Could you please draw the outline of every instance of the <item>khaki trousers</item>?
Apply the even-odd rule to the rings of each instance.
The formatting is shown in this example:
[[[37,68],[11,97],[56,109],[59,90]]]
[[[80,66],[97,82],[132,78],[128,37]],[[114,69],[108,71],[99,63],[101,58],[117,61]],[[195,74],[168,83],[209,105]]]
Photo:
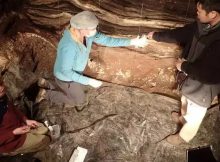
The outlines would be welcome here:
[[[188,99],[186,99],[187,101],[186,112],[183,116],[186,121],[186,122],[183,126],[179,133],[180,137],[185,141],[188,142],[192,139],[193,139],[197,132],[200,126],[207,111],[207,108],[205,107],[203,107],[195,103]]]
[[[49,129],[42,124],[38,127],[39,128],[33,129],[28,133],[27,134],[24,144],[19,148],[10,154],[11,155],[21,154],[26,153],[35,152],[39,151],[43,149],[47,146],[48,146],[51,141],[50,137],[48,134],[47,136],[48,130]]]

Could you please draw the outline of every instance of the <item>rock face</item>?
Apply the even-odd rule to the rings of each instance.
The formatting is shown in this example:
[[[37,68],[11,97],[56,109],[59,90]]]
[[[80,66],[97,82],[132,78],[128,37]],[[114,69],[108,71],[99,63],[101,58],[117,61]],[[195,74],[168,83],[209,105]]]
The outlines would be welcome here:
[[[182,0],[174,1],[161,0],[157,2],[150,0],[135,1],[129,0],[121,0],[120,2],[116,0],[108,1],[110,0],[64,0],[60,1],[54,0],[34,0],[29,2],[29,4],[27,7],[27,14],[31,20],[35,23],[41,25],[58,29],[62,27],[63,25],[68,24],[71,14],[74,14],[81,10],[90,10],[94,11],[99,18],[101,22],[100,28],[101,30],[111,34],[137,34],[137,32],[143,32],[150,29],[160,29],[171,28],[179,26],[189,21],[195,13],[192,7],[195,7],[193,2],[187,2]],[[60,21],[51,21],[57,19]]]
[[[175,71],[174,62],[178,56],[179,50],[176,46],[172,45],[167,46],[161,42],[161,44],[157,43],[157,47],[162,50],[156,52],[152,52],[154,41],[148,47],[138,50],[131,48],[116,48],[100,47],[94,46],[87,70],[85,72],[86,74],[104,81],[125,85],[133,87],[138,87],[150,92],[154,92],[170,94],[174,94],[175,75],[174,77]]]
[[[53,0],[47,1],[34,0],[24,5],[24,13],[18,17],[18,23],[15,23],[13,27],[20,31],[26,46],[30,52],[38,52],[42,57],[42,64],[38,66],[47,66],[47,68],[42,68],[43,73],[47,69],[51,72],[56,53],[54,49],[43,56],[42,51],[38,46],[40,45],[33,40],[39,35],[37,39],[42,38],[42,45],[43,50],[48,46],[54,45],[55,49],[62,32],[69,22],[71,15],[76,13],[83,9],[94,11],[100,21],[99,31],[116,36],[132,37],[135,35],[145,33],[151,30],[156,30],[168,28],[173,28],[184,24],[191,21],[192,13],[181,7],[184,3],[179,1],[170,3],[171,8],[181,8],[176,15],[166,6],[162,9],[165,3],[161,0],[159,4],[159,9],[155,10],[154,7],[157,5],[146,1],[135,3],[131,1],[120,2],[119,4],[115,1],[110,2],[106,1],[99,1],[99,3],[92,1],[57,1]],[[91,60],[88,64],[85,74],[105,81],[134,87],[138,87],[151,92],[165,93],[173,96],[176,95],[175,86],[175,71],[174,62],[182,50],[177,46],[172,44],[158,43],[150,41],[148,46],[142,49],[128,48],[113,48],[103,47],[99,45],[94,45],[91,55]],[[33,28],[31,23],[26,24],[25,16],[27,16],[31,22],[39,27],[43,27],[45,30]],[[15,15],[13,13],[7,20],[10,22],[14,20]],[[44,62],[43,60],[49,60],[49,64]],[[183,13],[190,15],[186,18]],[[20,27],[21,25],[25,25],[25,29]],[[47,78],[50,78],[51,74],[48,74]],[[192,8],[192,3],[188,8]],[[31,38],[33,42],[29,44]],[[28,52],[20,50],[20,52]],[[141,16],[140,13],[140,6],[141,8]],[[2,29],[3,33],[6,30]],[[17,37],[15,32],[14,36]],[[23,23],[25,19],[25,24]],[[47,51],[51,49],[46,49]]]
[[[19,97],[25,89],[26,89],[32,84],[38,80],[39,76],[49,78],[47,77],[52,77],[52,69],[54,62],[54,54],[56,49],[55,46],[39,35],[31,33],[18,33],[14,38],[14,40],[8,39],[2,40],[0,48],[1,67],[1,71],[4,78],[4,82],[9,92],[9,97],[10,95],[13,100]]]
[[[195,3],[182,1],[160,1],[156,3],[150,0],[136,1],[129,0],[117,1],[100,0],[98,1],[76,0],[62,0],[64,1],[50,0],[43,1],[39,0],[30,1],[25,7],[25,13],[32,22],[37,25],[52,29],[59,35],[66,26],[68,26],[70,17],[81,10],[87,10],[94,11],[100,21],[99,30],[104,33],[112,35],[130,37],[145,33],[149,31],[178,27],[190,22],[194,14],[193,9]],[[177,94],[174,90],[175,70],[173,63],[180,53],[181,51],[177,46],[168,44],[150,42],[150,45],[143,49],[123,48],[117,48],[113,49],[99,46],[100,45],[94,46],[91,57],[92,61],[89,63],[85,74],[109,82],[130,86],[139,87],[151,92],[167,93],[173,95]]]
[[[171,95],[177,94],[174,88],[175,82],[175,71],[174,62],[180,50],[176,45],[170,45],[162,43],[151,42],[149,46],[143,49],[125,48],[112,48],[94,45],[88,65],[84,73],[92,77],[108,82],[134,87],[138,87],[147,91],[152,92],[163,93]],[[16,34],[13,41],[4,41],[4,46],[2,46],[3,53],[1,58],[6,59],[5,66],[10,67],[7,71],[8,82],[10,82],[10,71],[17,67],[13,67],[15,61],[21,66],[23,70],[28,69],[33,73],[37,74],[39,77],[43,77],[53,79],[53,65],[55,61],[56,51],[56,43],[42,35],[42,33],[25,32]],[[155,43],[156,44],[158,51],[153,51]],[[14,99],[19,94],[12,94]],[[16,88],[14,86],[11,90]],[[12,87],[8,85],[9,88]]]

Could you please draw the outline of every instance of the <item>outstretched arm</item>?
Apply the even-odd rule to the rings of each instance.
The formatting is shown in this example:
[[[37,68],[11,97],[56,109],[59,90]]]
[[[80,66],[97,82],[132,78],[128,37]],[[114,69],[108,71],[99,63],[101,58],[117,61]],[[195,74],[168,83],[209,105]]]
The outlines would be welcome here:
[[[105,36],[107,35],[101,33],[97,33],[94,37],[95,37],[94,40],[95,43],[106,46],[111,47],[129,46],[130,44],[131,39],[125,38],[116,38],[108,36]]]
[[[137,36],[137,37],[132,39],[124,38],[116,38],[107,36],[101,33],[98,33],[95,37],[94,42],[96,42],[96,43],[110,47],[128,46],[133,45],[131,46],[140,47],[144,47],[148,44],[148,40],[147,40],[146,36],[141,36],[143,37]]]
[[[188,41],[189,42],[197,27],[197,22],[194,22],[194,23],[183,26],[185,27],[181,27],[174,29],[170,30],[166,30],[162,32],[153,32],[149,33],[147,37],[155,40],[159,42],[176,43],[185,45]]]

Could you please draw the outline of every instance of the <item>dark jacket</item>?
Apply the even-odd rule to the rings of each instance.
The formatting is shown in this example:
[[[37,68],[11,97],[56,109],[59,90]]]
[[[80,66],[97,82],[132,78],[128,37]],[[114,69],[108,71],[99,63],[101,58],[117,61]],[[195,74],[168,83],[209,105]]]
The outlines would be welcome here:
[[[172,30],[168,30],[164,32],[156,32],[153,37],[154,40],[164,42],[177,43],[184,48],[181,57],[187,60],[181,65],[181,70],[185,72],[188,76],[182,87],[182,94],[191,100],[200,105],[205,107],[209,107],[213,99],[220,91],[220,65],[219,60],[220,62],[220,24],[218,24],[214,27],[211,27],[206,24],[202,24],[198,22],[194,22],[183,27]]]
[[[17,149],[23,145],[26,138],[26,134],[19,135],[15,135],[13,134],[13,130],[24,125],[24,123],[27,118],[11,104],[9,102],[7,110],[4,115],[1,122],[0,123],[0,153],[7,153],[15,151]]]

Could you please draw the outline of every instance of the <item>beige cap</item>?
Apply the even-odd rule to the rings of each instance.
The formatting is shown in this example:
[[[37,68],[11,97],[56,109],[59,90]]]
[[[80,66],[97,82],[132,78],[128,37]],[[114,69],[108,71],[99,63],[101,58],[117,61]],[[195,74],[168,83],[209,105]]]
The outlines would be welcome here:
[[[98,24],[98,20],[94,13],[89,11],[85,11],[81,12],[73,16],[72,17],[70,21],[71,28],[72,27],[78,29],[94,29],[96,28]]]

